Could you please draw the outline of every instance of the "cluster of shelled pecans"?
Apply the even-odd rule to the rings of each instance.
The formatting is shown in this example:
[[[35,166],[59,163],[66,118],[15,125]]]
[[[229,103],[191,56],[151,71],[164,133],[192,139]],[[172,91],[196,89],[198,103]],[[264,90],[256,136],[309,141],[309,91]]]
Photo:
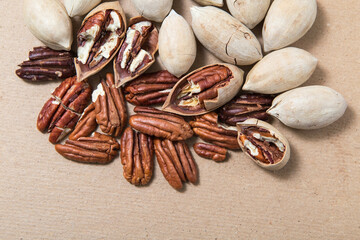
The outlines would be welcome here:
[[[232,16],[220,8],[223,4],[222,0],[195,0],[200,4],[213,6],[191,7],[192,22],[190,26],[184,18],[171,9],[173,0],[150,0],[145,2],[132,0],[134,7],[143,15],[127,20],[119,1],[99,3],[99,0],[66,1],[64,7],[51,0],[25,1],[25,15],[31,32],[49,47],[35,47],[29,54],[29,59],[20,64],[16,73],[20,78],[31,81],[52,80],[62,80],[38,114],[37,127],[42,132],[49,132],[49,141],[55,145],[56,151],[67,159],[83,163],[108,164],[120,154],[124,178],[130,183],[136,185],[147,185],[152,179],[155,157],[165,178],[174,189],[181,189],[186,181],[196,184],[198,177],[198,168],[186,141],[195,135],[204,141],[193,144],[194,153],[220,163],[227,158],[227,152],[241,150],[260,166],[270,170],[278,170],[286,164],[290,157],[290,146],[286,138],[276,129],[266,122],[271,115],[288,126],[301,129],[313,129],[327,126],[342,116],[346,108],[346,102],[340,94],[330,88],[321,86],[298,87],[310,78],[317,65],[317,59],[304,50],[287,46],[298,40],[311,28],[316,16],[316,0],[276,0],[270,5],[270,1],[226,1]],[[196,57],[196,38],[212,53],[224,62],[207,65],[188,73]],[[73,41],[70,17],[87,13],[77,33],[77,55],[68,51]],[[101,71],[109,63],[113,64],[114,73],[107,73],[93,91],[87,79]],[[263,34],[265,51],[273,51],[264,57],[260,43],[250,29],[264,19]],[[149,73],[144,73],[156,60],[157,50],[166,70]],[[244,71],[234,65],[254,65],[244,81]],[[58,34],[54,34],[48,22],[59,23]],[[126,102],[136,106],[133,115],[129,116]],[[159,32],[153,21],[162,22]],[[294,20],[293,15],[302,18]],[[163,104],[161,110],[156,107]],[[60,143],[69,134],[68,139]]]

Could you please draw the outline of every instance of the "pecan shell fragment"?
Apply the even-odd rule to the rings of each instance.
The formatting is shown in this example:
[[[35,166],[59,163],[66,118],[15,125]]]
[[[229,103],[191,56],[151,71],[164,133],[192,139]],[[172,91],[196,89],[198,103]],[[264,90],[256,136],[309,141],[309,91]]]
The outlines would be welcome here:
[[[218,146],[210,144],[204,143],[195,143],[193,147],[195,152],[201,157],[211,159],[217,162],[221,162],[225,160],[226,158],[227,151],[225,148]]]
[[[197,168],[195,162],[187,145],[184,141],[177,142],[173,142],[167,139],[162,140],[157,138],[154,140],[155,152],[156,156],[161,170],[165,178],[169,183],[172,187],[178,190],[183,187],[183,182],[189,181],[194,184],[197,182],[197,177],[198,173]]]
[[[76,140],[67,140],[64,145],[58,144],[54,146],[57,152],[66,158],[70,160],[83,163],[87,163],[106,164],[110,162],[115,158],[118,153],[120,146],[115,138],[99,133],[95,132],[93,137],[81,137]]]
[[[148,184],[151,179],[153,174],[154,162],[153,158],[154,154],[154,150],[152,137],[146,135],[142,133],[136,132],[131,129],[131,127],[125,128],[125,130],[121,138],[121,160],[123,167],[123,174],[126,180],[130,183],[136,185],[144,185]]]

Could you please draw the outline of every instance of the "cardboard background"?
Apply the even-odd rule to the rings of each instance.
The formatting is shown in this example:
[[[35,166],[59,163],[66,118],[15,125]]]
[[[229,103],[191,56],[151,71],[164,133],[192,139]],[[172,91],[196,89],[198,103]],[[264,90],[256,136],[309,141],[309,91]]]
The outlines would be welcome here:
[[[343,94],[349,106],[344,116],[331,126],[316,131],[303,131],[291,129],[274,120],[274,124],[290,141],[292,149],[291,159],[285,168],[275,173],[264,170],[255,165],[241,152],[232,152],[229,160],[223,163],[217,163],[204,159],[196,158],[200,174],[197,186],[186,184],[184,192],[177,192],[168,185],[156,162],[153,181],[146,187],[133,187],[122,177],[122,166],[119,158],[105,166],[79,164],[66,160],[56,153],[52,144],[48,143],[48,136],[36,131],[36,119],[41,108],[59,82],[37,83],[24,82],[15,75],[16,65],[27,59],[28,50],[40,44],[27,29],[22,17],[22,0],[2,1],[0,5],[0,101],[0,239],[306,239],[358,239],[360,235],[360,174],[359,153],[360,149],[359,90],[360,49],[359,44],[360,1],[318,0],[318,14],[315,24],[305,37],[293,45],[311,52],[319,59],[318,69],[305,85],[321,84],[331,87]],[[218,60],[198,45],[198,55],[193,69]],[[195,4],[189,0],[174,0],[174,9],[183,15],[190,22],[189,6]],[[137,15],[128,0],[119,0],[128,16]]]

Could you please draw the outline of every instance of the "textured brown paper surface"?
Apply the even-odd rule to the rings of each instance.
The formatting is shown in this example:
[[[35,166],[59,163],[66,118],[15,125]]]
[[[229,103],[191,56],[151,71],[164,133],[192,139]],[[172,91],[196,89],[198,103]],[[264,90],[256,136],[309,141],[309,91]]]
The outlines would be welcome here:
[[[341,120],[323,129],[311,131],[293,130],[274,120],[274,124],[290,141],[292,149],[291,159],[285,168],[275,173],[264,170],[255,165],[242,152],[232,152],[229,160],[222,164],[199,158],[196,159],[201,179],[197,185],[186,184],[184,191],[178,192],[171,188],[156,165],[153,181],[146,187],[133,187],[122,177],[122,166],[119,158],[109,165],[101,166],[80,164],[66,160],[56,153],[53,145],[48,142],[48,136],[37,131],[36,118],[41,108],[59,82],[41,83],[37,84],[24,82],[14,74],[18,64],[25,60],[30,49],[41,44],[27,29],[22,17],[22,0],[1,0],[0,5],[0,152],[0,239],[360,239],[360,149],[359,88],[360,52],[359,43],[360,1],[318,0],[318,14],[315,24],[305,37],[293,45],[311,52],[319,59],[319,65],[313,76],[305,85],[325,85],[333,88],[343,94],[349,106]],[[218,60],[198,45],[198,54],[193,69]],[[174,9],[185,17],[190,22],[189,6],[196,4],[189,0],[174,0]],[[129,0],[120,0],[128,18],[137,15]],[[258,27],[255,31],[258,36],[260,32]]]

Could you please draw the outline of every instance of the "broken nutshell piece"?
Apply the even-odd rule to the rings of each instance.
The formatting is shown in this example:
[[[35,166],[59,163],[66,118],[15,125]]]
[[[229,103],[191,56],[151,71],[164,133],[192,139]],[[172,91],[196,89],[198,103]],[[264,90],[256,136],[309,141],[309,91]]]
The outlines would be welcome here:
[[[274,95],[267,95],[252,93],[242,93],[226,104],[218,110],[219,117],[219,121],[227,124],[231,126],[236,126],[236,122],[242,122],[248,119],[253,118],[259,119],[264,121],[268,120],[269,116],[266,112],[271,105],[274,98]]]
[[[100,128],[103,132],[116,137],[120,135],[122,131],[126,124],[127,116],[126,107],[124,97],[121,88],[115,88],[114,78],[113,74],[107,72],[106,76],[106,80],[102,80],[99,84],[97,88],[92,95],[92,100],[95,106],[96,121],[100,126]]]
[[[179,79],[167,71],[163,70],[161,71],[144,74],[133,81],[127,84],[124,88],[126,100],[132,104],[139,106],[146,106],[154,104],[163,104],[172,88],[176,83]]]
[[[193,146],[194,150],[199,156],[204,158],[211,159],[217,162],[221,162],[225,160],[226,158],[227,151],[225,148],[215,145],[204,143],[195,143]]]
[[[55,147],[56,151],[64,157],[70,160],[82,163],[103,164],[109,163],[117,156],[120,146],[116,139],[110,136],[95,132],[93,137],[81,137],[76,140],[67,140],[64,145],[56,144]]]
[[[136,132],[130,127],[125,129],[125,130],[121,138],[121,160],[123,167],[123,173],[124,177],[128,182],[137,186],[140,185],[144,185],[148,184],[151,179],[153,174],[154,162],[153,155],[154,157],[154,152],[153,141],[152,137],[142,133]]]
[[[89,136],[92,132],[94,132],[97,126],[96,120],[96,116],[94,103],[91,103],[84,111],[80,119],[76,125],[74,130],[73,131],[69,136],[70,141],[71,140],[76,140],[80,138],[81,137],[85,137]]]
[[[198,173],[197,168],[195,162],[187,145],[184,141],[174,142],[167,139],[162,140],[157,138],[154,140],[155,152],[156,156],[161,170],[165,178],[169,183],[172,187],[178,190],[183,187],[183,182],[189,181],[194,184],[197,182],[197,177]]]
[[[158,31],[151,21],[147,20],[142,17],[135,17],[130,19],[129,27],[126,33],[125,39],[120,48],[120,50],[114,62],[114,69],[116,86],[119,87],[127,82],[131,81],[139,76],[149,68],[155,61],[154,55],[158,49]]]
[[[78,56],[75,60],[75,65],[79,82],[98,72],[108,64],[116,54],[120,47],[125,35],[126,27],[126,20],[125,15],[118,1],[106,2],[98,6],[87,15],[83,21],[77,36],[77,50]]]
[[[223,105],[234,97],[239,91],[243,82],[243,78],[244,72],[235,66],[230,64],[219,63],[206,66],[198,69],[181,78],[173,88],[166,100],[162,108],[165,111],[176,113],[185,116],[189,116],[200,115],[214,110]]]
[[[54,80],[65,79],[73,76],[76,74],[73,57],[71,53],[67,51],[59,51],[53,50],[47,47],[36,47],[31,51],[29,53],[29,60],[25,61],[19,65],[20,68],[16,70],[17,76],[25,80],[32,81]]]
[[[271,125],[267,123],[260,120],[254,119],[249,119],[244,122],[237,124],[238,132],[238,141],[244,153],[250,157],[255,163],[264,168],[270,170],[278,170],[285,166],[288,161],[290,157],[290,146],[286,138],[276,129]]]
[[[132,115],[129,119],[129,124],[136,130],[151,136],[168,139],[172,141],[178,141],[185,140],[193,136],[193,132],[189,124],[180,116],[162,111],[154,108],[148,107],[140,107],[138,106],[134,108],[135,115]]]

